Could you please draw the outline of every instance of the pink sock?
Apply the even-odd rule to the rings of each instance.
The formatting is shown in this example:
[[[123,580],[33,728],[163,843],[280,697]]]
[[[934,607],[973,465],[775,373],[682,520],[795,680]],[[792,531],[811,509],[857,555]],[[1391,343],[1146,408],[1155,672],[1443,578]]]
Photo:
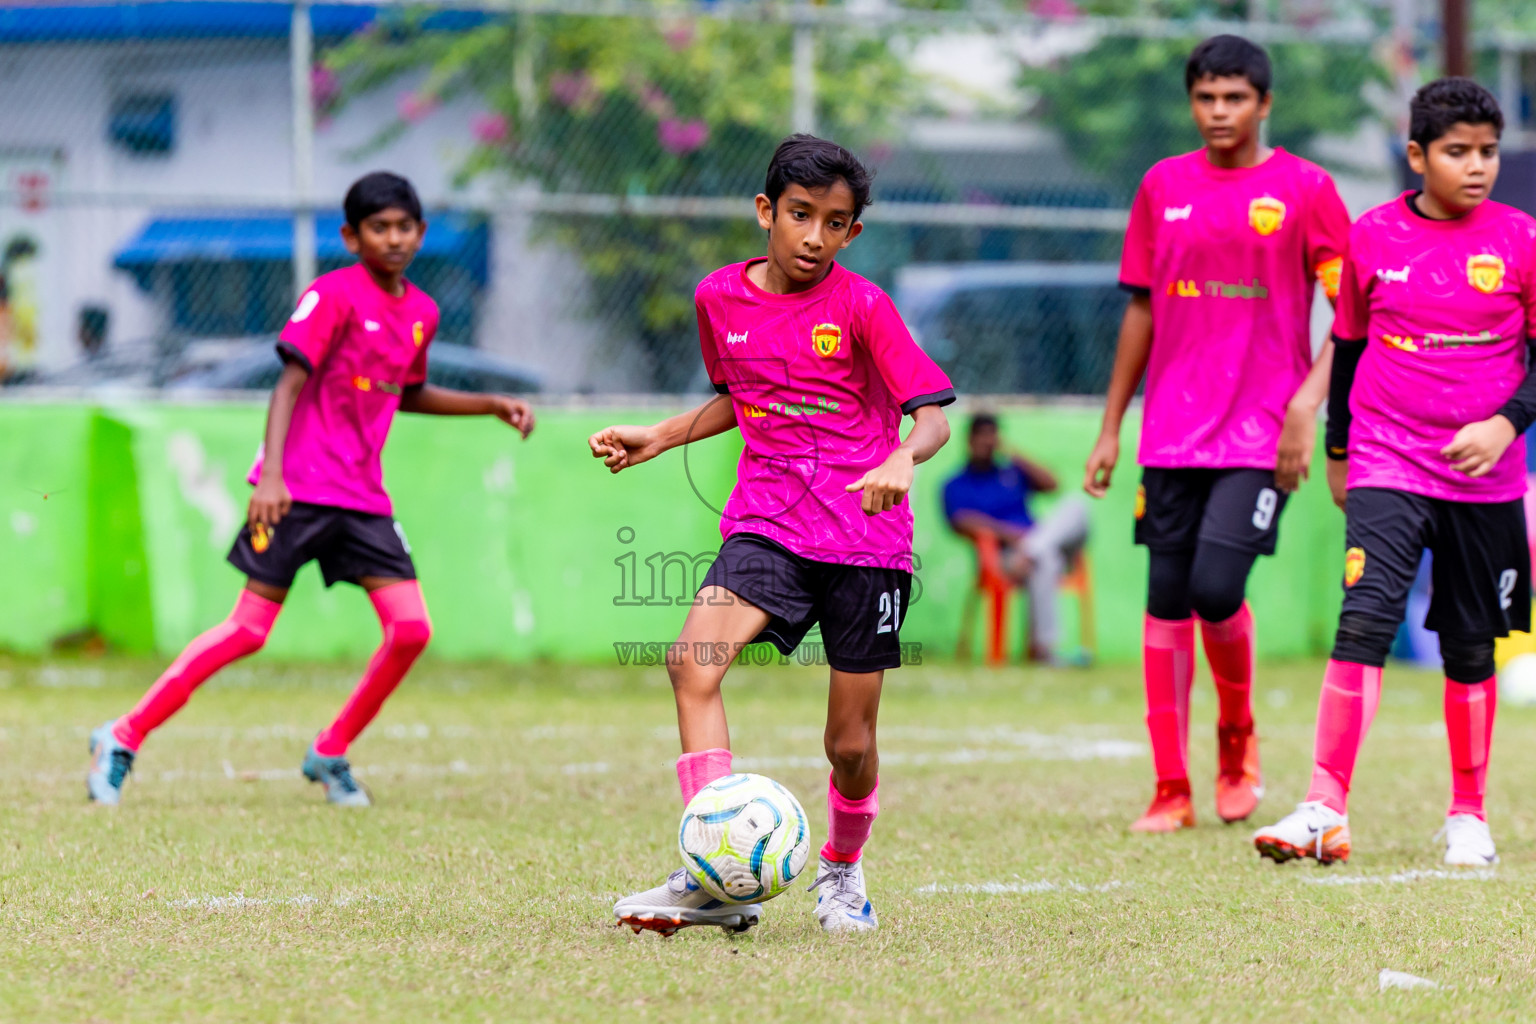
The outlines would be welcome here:
[[[1347,812],[1347,798],[1357,754],[1369,729],[1380,701],[1382,668],[1329,659],[1320,695],[1315,735],[1314,770],[1307,801],[1319,800],[1341,814]]]
[[[1194,620],[1165,620],[1146,615],[1144,623],[1144,678],[1147,706],[1146,721],[1152,748],[1154,767],[1159,781],[1179,781],[1187,778],[1187,744],[1189,703],[1194,661]]]
[[[327,757],[343,756],[351,743],[369,724],[427,644],[431,635],[431,625],[418,582],[407,580],[375,590],[369,595],[378,615],[383,631],[383,640],[366,669],[360,682],[334,722],[317,737],[314,746],[316,754]]]
[[[878,776],[874,789],[864,797],[856,800],[847,798],[840,793],[829,775],[828,792],[828,839],[821,851],[821,855],[832,862],[853,863],[859,860],[879,811],[878,790]]]
[[[1249,607],[1246,601],[1237,613],[1222,622],[1200,622],[1203,647],[1213,675],[1219,703],[1218,724],[1247,730],[1252,727],[1251,698],[1252,671],[1254,660],[1254,623]]]
[[[712,782],[732,773],[732,752],[724,748],[711,748],[702,751],[685,753],[679,756],[676,767],[680,787],[685,807],[699,791]]]
[[[149,733],[160,726],[185,704],[194,690],[225,665],[253,653],[262,647],[282,607],[280,603],[268,600],[248,590],[242,590],[232,611],[226,620],[195,638],[151,687],[132,711],[118,719],[113,728],[115,739],[136,752]]]
[[[1444,695],[1444,710],[1452,767],[1452,801],[1447,814],[1472,814],[1485,821],[1484,801],[1487,768],[1497,702],[1496,681],[1491,678],[1480,683],[1466,684],[1446,679]]]

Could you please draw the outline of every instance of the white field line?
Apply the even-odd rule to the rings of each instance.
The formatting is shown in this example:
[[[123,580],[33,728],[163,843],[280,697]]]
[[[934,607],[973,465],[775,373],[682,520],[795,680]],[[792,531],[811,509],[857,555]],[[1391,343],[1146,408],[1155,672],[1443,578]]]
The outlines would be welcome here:
[[[275,906],[308,906],[325,905],[342,907],[363,903],[383,903],[389,900],[372,896],[357,897],[341,896],[328,900],[323,900],[307,895],[288,897],[248,897],[240,892],[229,896],[215,896],[166,901],[169,906],[185,909],[218,909]]]
[[[1431,869],[1416,869],[1382,876],[1366,876],[1337,875],[1324,877],[1302,876],[1303,884],[1346,886],[1406,884],[1423,880],[1440,880],[1484,882],[1498,880],[1497,872],[1491,869],[1455,870]]]
[[[1115,881],[1092,885],[1073,882],[1057,883],[1045,880],[1031,882],[997,882],[962,884],[949,884],[933,883],[918,888],[913,891],[920,894],[983,894],[987,895],[1051,893],[1055,892],[1100,893],[1128,887],[1134,883]]]

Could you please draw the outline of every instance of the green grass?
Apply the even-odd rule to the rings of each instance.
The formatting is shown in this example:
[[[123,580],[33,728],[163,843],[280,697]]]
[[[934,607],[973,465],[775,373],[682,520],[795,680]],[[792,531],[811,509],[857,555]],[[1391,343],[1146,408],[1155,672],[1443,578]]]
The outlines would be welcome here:
[[[1202,669],[1192,732],[1199,829],[1169,837],[1135,837],[1124,830],[1151,795],[1137,673],[911,668],[891,675],[882,712],[882,814],[866,859],[883,928],[876,935],[832,940],[820,934],[799,888],[767,906],[763,926],[738,940],[699,928],[668,940],[612,928],[609,906],[619,894],[652,883],[675,863],[675,737],[669,693],[661,670],[421,666],[352,753],[379,804],[368,812],[334,812],[296,772],[308,740],[338,706],[353,677],[351,665],[285,666],[256,660],[220,676],[147,745],[120,809],[90,808],[83,799],[86,731],[136,699],[157,665],[117,661],[0,664],[0,1020],[27,1021],[811,1020],[1520,1020],[1536,1006],[1536,925],[1528,937],[1536,869],[1536,710],[1505,709],[1499,722],[1489,812],[1505,859],[1495,875],[1384,881],[1393,873],[1440,868],[1432,836],[1444,811],[1448,781],[1438,676],[1389,668],[1385,699],[1355,782],[1354,861],[1340,868],[1261,863],[1247,842],[1248,828],[1220,826],[1211,809],[1214,701]],[[739,669],[727,683],[736,750],[800,794],[821,837],[826,769],[819,762],[825,685],[817,670]],[[1257,703],[1271,793],[1259,816],[1272,821],[1304,793],[1319,665],[1265,667]],[[1454,990],[1378,993],[1382,967],[1430,977]]]

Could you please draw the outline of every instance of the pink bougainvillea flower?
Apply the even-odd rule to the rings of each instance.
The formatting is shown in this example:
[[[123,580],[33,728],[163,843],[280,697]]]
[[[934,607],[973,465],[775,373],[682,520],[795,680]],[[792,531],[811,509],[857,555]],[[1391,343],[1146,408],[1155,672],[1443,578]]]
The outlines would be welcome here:
[[[658,125],[657,136],[661,148],[672,155],[681,156],[696,151],[707,142],[709,135],[708,125],[701,120],[692,120],[686,121],[670,118],[662,120]]]
[[[483,112],[472,118],[470,128],[471,134],[478,143],[488,146],[504,145],[510,138],[510,123],[504,115],[494,112]]]
[[[637,97],[641,107],[654,117],[661,119],[672,118],[675,114],[675,108],[669,97],[658,87],[650,83],[642,83],[637,89]]]
[[[550,77],[549,86],[551,96],[562,105],[568,108],[579,108],[588,106],[595,98],[595,88],[590,76],[583,72],[558,72]]]
[[[680,52],[688,48],[693,42],[695,35],[695,26],[690,22],[679,22],[664,28],[662,32],[663,37],[668,46],[675,52]]]
[[[436,96],[414,93],[402,93],[397,104],[397,112],[400,118],[406,122],[413,123],[420,121],[438,107],[439,100]]]
[[[331,105],[337,98],[341,90],[339,76],[332,70],[322,64],[315,64],[311,71],[311,83],[312,99],[316,108],[323,109]]]
[[[1029,13],[1038,17],[1055,20],[1070,20],[1079,17],[1082,12],[1078,5],[1072,0],[1031,0],[1028,6]]]

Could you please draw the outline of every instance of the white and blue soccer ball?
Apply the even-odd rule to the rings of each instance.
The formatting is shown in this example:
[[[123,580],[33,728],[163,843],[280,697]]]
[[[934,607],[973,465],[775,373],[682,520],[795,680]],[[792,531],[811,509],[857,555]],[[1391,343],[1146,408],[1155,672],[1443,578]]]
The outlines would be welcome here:
[[[679,847],[684,868],[712,897],[733,904],[760,903],[785,891],[803,870],[809,858],[810,840],[806,814],[797,799],[778,782],[757,774],[733,774],[720,778],[703,788],[686,806],[679,829]]]

